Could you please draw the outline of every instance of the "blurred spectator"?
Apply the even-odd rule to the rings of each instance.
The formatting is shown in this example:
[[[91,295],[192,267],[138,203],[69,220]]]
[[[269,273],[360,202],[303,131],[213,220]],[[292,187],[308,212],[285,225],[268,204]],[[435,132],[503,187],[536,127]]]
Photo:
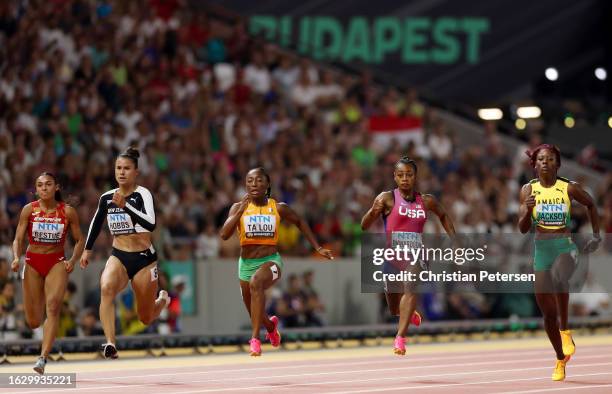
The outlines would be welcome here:
[[[200,259],[205,258],[207,259],[210,258],[218,257],[220,253],[220,239],[216,230],[213,224],[209,222],[206,226],[203,232],[197,237],[196,242],[195,256]]]
[[[0,289],[3,288],[5,283],[12,281],[11,276],[10,265],[6,258],[0,257]]]
[[[14,283],[7,281],[0,290],[0,337],[4,340],[15,340],[21,338],[18,329],[18,314],[20,307],[16,304],[15,295],[16,290]]]
[[[99,336],[104,335],[103,330],[97,318],[94,310],[90,308],[85,308],[80,314],[78,326],[75,334],[79,337],[95,336]]]
[[[325,312],[325,307],[313,286],[314,275],[314,271],[310,270],[302,274],[303,285],[301,290],[304,306],[304,317],[306,326],[323,326],[324,322],[320,314]]]
[[[572,316],[610,316],[612,312],[610,308],[610,296],[605,288],[600,284],[596,280],[592,273],[589,273],[586,278],[586,281],[579,293],[570,293],[570,312]]]
[[[121,335],[131,335],[143,333],[147,328],[147,326],[139,320],[136,308],[136,299],[130,285],[119,296],[116,301],[116,313],[118,313],[121,331]]]
[[[168,323],[172,333],[179,333],[182,331],[180,322],[180,318],[182,313],[181,304],[181,295],[184,291],[186,287],[188,279],[185,275],[175,275],[171,281],[172,289],[169,293],[171,300],[170,304],[168,307]]]
[[[299,279],[296,274],[290,274],[287,280],[287,288],[284,292],[281,299],[279,299],[276,308],[276,312],[284,327],[300,327],[304,325],[304,319],[303,315],[304,309],[303,297],[302,297]]]
[[[62,304],[62,308],[60,312],[57,337],[73,336],[77,336],[77,323],[78,309],[74,303],[73,297],[76,294],[77,288],[73,281],[69,281],[64,295],[64,299]]]

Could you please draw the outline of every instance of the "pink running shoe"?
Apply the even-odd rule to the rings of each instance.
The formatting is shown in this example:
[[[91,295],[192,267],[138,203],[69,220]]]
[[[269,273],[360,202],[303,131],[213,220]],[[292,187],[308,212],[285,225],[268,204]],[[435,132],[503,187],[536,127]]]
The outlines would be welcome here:
[[[420,326],[422,322],[422,318],[420,314],[416,311],[415,310],[411,317],[411,321],[409,322],[415,326]]]
[[[259,339],[255,338],[251,338],[249,342],[250,346],[250,356],[255,357],[261,356],[261,343]]]
[[[281,340],[281,335],[278,329],[279,320],[276,316],[272,316],[271,318],[270,316],[270,321],[272,321],[274,325],[273,331],[271,332],[266,333],[266,339],[270,341],[270,342],[273,347],[277,347],[280,346]]]
[[[406,350],[405,343],[405,338],[400,336],[396,336],[395,338],[394,345],[394,353],[397,355],[405,355]]]

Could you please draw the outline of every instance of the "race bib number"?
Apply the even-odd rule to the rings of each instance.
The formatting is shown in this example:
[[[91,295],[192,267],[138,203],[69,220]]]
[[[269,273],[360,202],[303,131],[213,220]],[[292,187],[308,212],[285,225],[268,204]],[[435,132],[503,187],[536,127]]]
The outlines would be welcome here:
[[[273,238],[276,231],[276,215],[264,215],[260,214],[258,215],[247,215],[243,216],[242,220],[246,238]]]
[[[112,235],[116,235],[129,234],[134,232],[134,228],[133,223],[131,218],[128,214],[123,211],[118,212],[108,213],[107,218],[108,226],[110,231]]]
[[[64,231],[64,223],[35,222],[32,223],[32,224],[32,236],[34,241],[38,243],[44,243],[55,244],[60,242]]]
[[[549,204],[541,203],[536,205],[536,219],[538,223],[542,225],[553,226],[561,226],[565,225],[568,209],[567,204]]]
[[[155,267],[151,268],[150,271],[151,282],[153,282],[157,280],[158,278],[158,269],[156,265]]]
[[[422,237],[420,233],[408,232],[392,232],[391,243],[391,247],[400,246],[406,246],[410,248],[421,248],[422,242]]]

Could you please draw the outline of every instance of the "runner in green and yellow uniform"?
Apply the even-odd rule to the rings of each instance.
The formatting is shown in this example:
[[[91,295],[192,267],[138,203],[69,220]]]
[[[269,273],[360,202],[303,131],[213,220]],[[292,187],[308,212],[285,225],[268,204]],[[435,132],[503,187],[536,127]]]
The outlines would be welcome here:
[[[551,379],[557,381],[565,379],[565,365],[575,351],[575,345],[568,327],[569,280],[576,266],[577,248],[570,237],[569,228],[572,199],[587,207],[594,236],[586,244],[584,252],[589,253],[596,250],[601,239],[599,233],[599,219],[596,207],[592,198],[579,184],[557,176],[561,162],[559,149],[552,145],[544,144],[527,153],[536,172],[537,178],[524,185],[521,190],[520,197],[519,228],[522,233],[527,233],[534,225],[536,234],[535,245],[534,268],[536,278],[535,287],[536,299],[543,316],[547,334],[557,356],[557,363]]]

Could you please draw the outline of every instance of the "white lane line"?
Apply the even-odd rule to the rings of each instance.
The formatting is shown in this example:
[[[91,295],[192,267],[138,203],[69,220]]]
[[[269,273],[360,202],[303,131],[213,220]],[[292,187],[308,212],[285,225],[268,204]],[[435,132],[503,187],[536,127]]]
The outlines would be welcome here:
[[[412,386],[408,386],[389,388],[382,388],[348,391],[341,391],[325,392],[322,394],[353,394],[377,392],[396,391],[404,391],[408,389],[429,389],[445,387],[451,387],[500,383],[506,383],[530,381],[545,380],[551,379],[549,376],[544,377],[526,378],[502,380],[482,381],[463,383],[454,383],[444,384]],[[579,374],[572,374],[572,377],[601,376],[602,375],[612,375],[612,372],[605,372],[601,373]],[[563,388],[566,389],[573,389],[574,387]],[[561,388],[549,389],[552,390],[558,390]],[[540,370],[544,368],[536,368]],[[594,387],[593,385],[588,387]]]
[[[311,361],[306,363],[295,364],[293,361],[291,365],[268,365],[256,368],[236,368],[216,370],[212,369],[203,371],[186,371],[182,372],[146,374],[103,377],[88,379],[86,381],[93,381],[116,380],[122,378],[128,378],[132,379],[168,376],[209,374],[254,372],[258,371],[296,369],[306,367],[324,368],[342,366],[372,365],[375,362],[380,364],[404,362],[396,356],[395,359],[387,359],[391,356],[382,356],[386,359],[375,361],[371,358],[367,361],[351,361],[331,363],[316,364]],[[476,355],[472,353],[468,355],[433,357],[427,357],[423,358],[406,356],[406,361],[413,363],[428,361],[473,359]],[[495,353],[478,356],[479,359],[486,357],[491,357],[497,359],[506,355],[519,357],[523,356],[538,355],[542,354],[542,350],[535,350],[531,351],[499,353]],[[94,372],[79,373],[80,376],[91,374],[95,376]],[[581,352],[581,359],[592,357],[586,356]],[[105,369],[103,373],[114,372]],[[119,370],[116,372],[124,372],[124,370]],[[598,349],[598,353],[601,353],[601,349]],[[205,366],[193,368],[205,368]],[[513,360],[506,359],[508,362]]]
[[[601,384],[597,385],[573,386],[557,388],[538,389],[523,391],[498,392],[498,394],[519,394],[534,393],[552,391],[570,390],[589,389],[607,387],[612,387],[612,384]],[[585,376],[583,375],[572,375],[572,377],[577,376]],[[604,374],[609,374],[608,372]]]

